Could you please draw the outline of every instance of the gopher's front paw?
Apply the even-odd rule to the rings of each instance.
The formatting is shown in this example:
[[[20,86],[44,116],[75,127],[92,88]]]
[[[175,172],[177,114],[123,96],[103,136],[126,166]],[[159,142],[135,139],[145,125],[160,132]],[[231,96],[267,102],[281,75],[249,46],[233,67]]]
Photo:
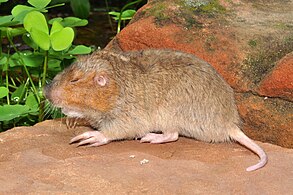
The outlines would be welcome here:
[[[66,117],[65,122],[68,129],[72,128],[76,128],[76,126],[90,126],[90,124],[86,119],[82,118]]]
[[[66,117],[65,121],[67,129],[74,128],[76,127],[77,123],[77,118]]]
[[[78,142],[78,146],[89,144],[87,145],[91,146],[100,146],[106,144],[110,142],[110,140],[103,135],[103,134],[98,131],[89,131],[75,137],[70,140],[70,144],[77,142]]]

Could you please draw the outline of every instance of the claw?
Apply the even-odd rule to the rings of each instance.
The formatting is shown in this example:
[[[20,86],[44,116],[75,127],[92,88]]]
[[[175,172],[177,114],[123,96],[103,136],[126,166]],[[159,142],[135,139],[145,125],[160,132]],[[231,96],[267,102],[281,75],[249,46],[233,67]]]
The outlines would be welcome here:
[[[71,139],[69,143],[71,144],[79,141],[78,146],[89,144],[89,146],[98,146],[106,144],[110,142],[110,140],[103,135],[103,134],[98,131],[89,131],[75,137]]]
[[[143,143],[145,142],[156,143],[156,144],[161,143],[172,142],[178,140],[179,135],[178,132],[174,132],[176,133],[167,133],[163,134],[149,133],[145,135],[145,136],[141,138],[140,142]]]
[[[71,139],[69,143],[71,144],[76,142],[80,140],[86,139],[90,137],[89,132],[85,132],[85,133],[79,135],[74,137],[74,138]]]
[[[66,120],[66,124],[67,128],[75,128],[77,124],[77,118],[73,118],[67,117]]]
[[[83,145],[95,143],[96,142],[95,138],[96,139],[95,137],[90,137],[90,138],[82,140],[78,143],[78,146],[82,146]]]

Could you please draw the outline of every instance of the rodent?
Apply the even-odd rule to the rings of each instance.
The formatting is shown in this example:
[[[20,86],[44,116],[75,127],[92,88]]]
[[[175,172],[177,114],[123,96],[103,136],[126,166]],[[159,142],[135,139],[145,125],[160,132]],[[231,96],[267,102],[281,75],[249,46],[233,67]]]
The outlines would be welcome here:
[[[235,102],[233,90],[211,65],[193,55],[178,51],[149,49],[149,50],[122,52],[99,51],[87,56],[82,57],[76,62],[57,75],[50,84],[45,87],[44,92],[48,100],[55,106],[61,108],[63,113],[68,116],[87,120],[97,131],[86,132],[71,139],[70,143],[79,142],[79,145],[101,146],[115,140],[141,138],[140,142],[160,143],[176,141],[180,135],[208,142],[221,142],[235,140],[248,148],[259,156],[260,160],[257,164],[247,168],[247,171],[257,170],[267,164],[268,158],[264,150],[242,132],[240,128],[241,122]]]

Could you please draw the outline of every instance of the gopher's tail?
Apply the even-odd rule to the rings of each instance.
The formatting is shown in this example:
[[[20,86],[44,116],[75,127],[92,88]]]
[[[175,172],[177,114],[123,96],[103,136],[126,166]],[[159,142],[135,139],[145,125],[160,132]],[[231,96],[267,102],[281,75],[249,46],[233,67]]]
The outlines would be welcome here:
[[[246,171],[254,171],[261,168],[265,166],[268,161],[268,159],[267,155],[262,148],[258,145],[252,140],[248,137],[239,129],[235,134],[230,137],[235,140],[241,144],[245,146],[249,149],[255,153],[259,156],[260,160],[258,163],[247,168]]]

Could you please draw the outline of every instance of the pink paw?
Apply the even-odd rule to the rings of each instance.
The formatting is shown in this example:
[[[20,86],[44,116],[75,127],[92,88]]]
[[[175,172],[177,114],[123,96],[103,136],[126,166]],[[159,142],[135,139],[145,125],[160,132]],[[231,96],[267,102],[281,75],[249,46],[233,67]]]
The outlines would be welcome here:
[[[146,142],[155,143],[161,143],[172,142],[178,140],[179,135],[178,132],[174,132],[176,133],[167,133],[163,134],[149,133],[145,135],[145,136],[141,138],[140,142],[142,143]]]
[[[110,140],[103,135],[103,134],[98,131],[89,131],[75,137],[70,140],[70,144],[77,142],[79,142],[78,145],[79,146],[88,144],[90,146],[100,146],[106,144],[110,142]]]

